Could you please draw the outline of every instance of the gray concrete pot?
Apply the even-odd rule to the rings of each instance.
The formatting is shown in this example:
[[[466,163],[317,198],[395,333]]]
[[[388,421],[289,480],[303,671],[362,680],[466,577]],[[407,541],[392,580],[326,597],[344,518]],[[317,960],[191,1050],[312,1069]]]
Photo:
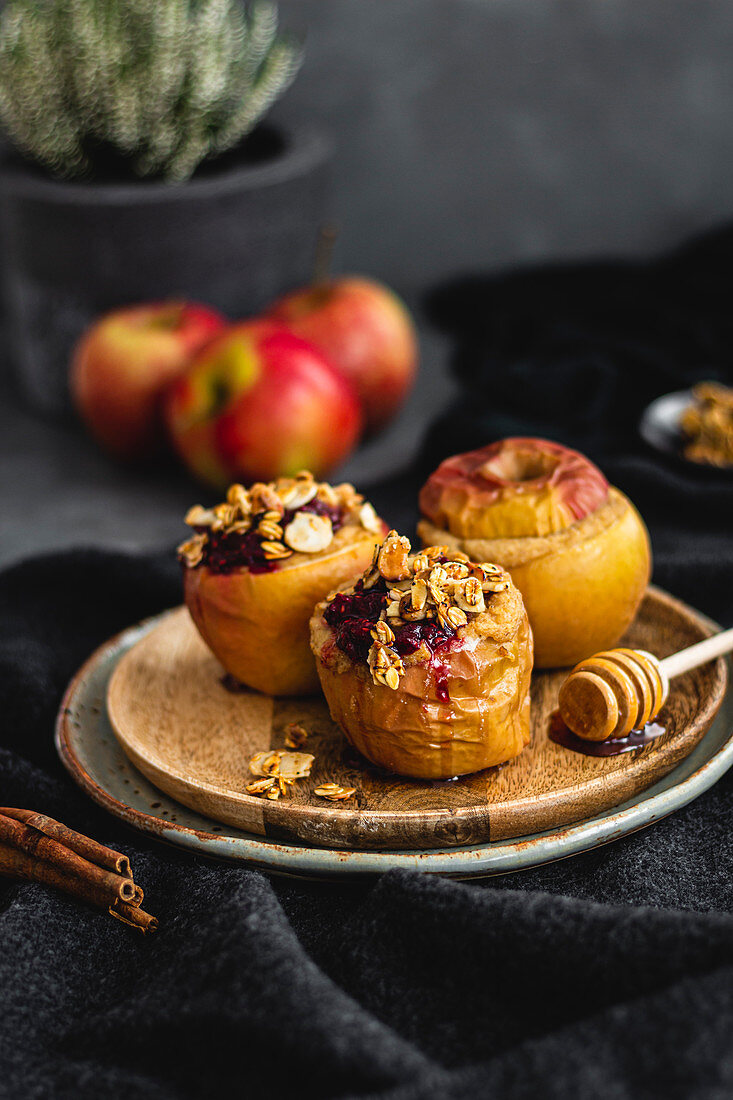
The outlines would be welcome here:
[[[257,311],[284,290],[307,281],[311,275],[318,228],[327,217],[329,144],[319,133],[306,131],[280,134],[279,152],[254,164],[227,164],[181,185],[138,181],[122,184],[57,182],[7,160],[0,165],[0,217],[6,324],[22,390],[33,408],[57,415],[69,408],[67,381],[69,358],[76,338],[99,313],[133,302],[180,297],[209,303],[235,320]]]

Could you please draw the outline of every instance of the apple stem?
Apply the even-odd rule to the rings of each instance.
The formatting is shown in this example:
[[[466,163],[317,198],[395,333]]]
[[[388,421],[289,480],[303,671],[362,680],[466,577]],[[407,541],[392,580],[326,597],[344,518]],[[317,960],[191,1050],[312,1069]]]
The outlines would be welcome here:
[[[330,279],[334,247],[339,231],[335,225],[331,224],[320,226],[316,248],[312,283],[317,287],[326,284]]]

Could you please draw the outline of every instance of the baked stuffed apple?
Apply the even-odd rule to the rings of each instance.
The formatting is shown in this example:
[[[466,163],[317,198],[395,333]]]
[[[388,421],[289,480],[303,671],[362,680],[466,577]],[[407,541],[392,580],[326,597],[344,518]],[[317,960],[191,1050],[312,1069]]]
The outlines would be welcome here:
[[[443,542],[477,560],[497,561],[507,569],[522,594],[533,632],[537,667],[571,666],[590,654],[613,647],[632,621],[649,581],[651,560],[648,533],[636,509],[622,493],[610,485],[599,469],[582,454],[553,442],[531,438],[511,438],[445,460],[430,477],[419,495],[422,519],[417,528],[424,543]]]
[[[466,555],[443,546],[433,546],[412,555],[409,540],[391,531],[361,579],[319,603],[311,621],[311,644],[331,715],[355,747],[372,762],[402,775],[431,779],[448,778],[500,764],[518,755],[530,739],[530,681],[532,665],[532,637],[522,598],[507,572],[495,564],[470,562]]]
[[[318,690],[318,677],[309,644],[308,624],[315,604],[342,582],[350,582],[364,571],[387,529],[370,504],[348,484],[334,486],[316,481],[307,470],[294,477],[250,486],[231,485],[225,502],[209,510],[197,505],[185,517],[195,534],[178,549],[183,568],[185,601],[202,638],[233,678],[255,689],[273,695],[307,694]]]

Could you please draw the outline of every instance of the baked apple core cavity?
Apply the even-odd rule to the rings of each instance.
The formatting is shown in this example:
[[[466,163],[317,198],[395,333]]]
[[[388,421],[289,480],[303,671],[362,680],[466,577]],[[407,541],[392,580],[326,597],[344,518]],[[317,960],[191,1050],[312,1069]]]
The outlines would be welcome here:
[[[560,456],[541,451],[522,448],[513,449],[506,447],[479,467],[479,472],[485,480],[493,482],[500,481],[510,483],[532,482],[549,480],[561,462]]]

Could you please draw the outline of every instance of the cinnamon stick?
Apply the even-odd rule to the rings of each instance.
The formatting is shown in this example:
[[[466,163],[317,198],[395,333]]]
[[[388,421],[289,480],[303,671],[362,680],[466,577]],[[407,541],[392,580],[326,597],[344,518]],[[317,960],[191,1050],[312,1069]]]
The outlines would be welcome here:
[[[111,904],[108,893],[92,882],[68,876],[55,865],[4,843],[0,843],[0,873],[22,881],[33,882],[56,888],[78,900],[106,910],[113,916],[144,934],[155,931],[158,926],[157,920],[137,907],[134,902],[129,904],[116,897]],[[141,901],[143,893],[138,888]]]
[[[54,873],[63,881],[72,879],[94,896],[104,900],[96,903],[107,907],[117,900],[130,902],[136,897],[136,887],[131,877],[126,877],[98,866],[56,840],[39,831],[0,812],[0,841],[26,855],[31,862],[39,861],[45,867],[44,874]]]
[[[158,919],[137,907],[119,901],[109,908],[108,912],[114,917],[129,926],[139,931],[143,934],[154,933],[158,927]]]
[[[20,880],[53,887],[89,904],[106,909],[117,899],[112,897],[108,891],[91,880],[70,875],[57,865],[21,850],[8,843],[0,842],[0,873]]]
[[[67,848],[99,866],[115,872],[126,878],[132,878],[129,860],[127,856],[117,852],[71,829],[65,825],[44,814],[25,809],[0,807],[0,814],[31,826],[35,829],[60,842]]]

